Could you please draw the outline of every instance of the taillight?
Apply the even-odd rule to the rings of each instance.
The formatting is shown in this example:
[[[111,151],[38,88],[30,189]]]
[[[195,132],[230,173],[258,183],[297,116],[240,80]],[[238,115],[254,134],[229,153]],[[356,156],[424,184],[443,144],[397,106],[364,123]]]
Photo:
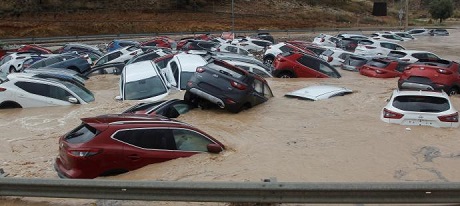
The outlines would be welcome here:
[[[436,71],[439,73],[449,75],[453,73],[449,70],[441,68],[440,68]]]
[[[0,86],[0,92],[6,91],[6,88],[1,88]]]
[[[130,55],[136,55],[137,53],[137,51],[130,53]]]
[[[456,113],[448,115],[440,116],[438,116],[438,119],[443,122],[458,122],[459,120],[458,112],[456,112]]]
[[[328,57],[327,62],[331,62],[333,59],[333,57],[329,56]]]
[[[75,150],[71,150],[70,149],[69,154],[76,157],[87,157],[96,155],[102,152],[102,149],[77,149]]]
[[[409,66],[408,66],[404,68],[406,69],[404,70],[409,70],[413,68]]]
[[[245,90],[246,88],[246,86],[245,85],[234,81],[230,81],[231,85],[236,88],[240,90]]]
[[[376,47],[372,46],[365,46],[365,48],[370,49],[376,49]]]
[[[196,72],[201,73],[205,71],[205,69],[201,67],[198,67],[196,70]]]
[[[376,70],[374,71],[378,74],[384,74],[385,72],[381,70]]]
[[[396,119],[400,119],[405,115],[395,112],[394,112],[385,108],[384,107],[383,114],[384,118]]]

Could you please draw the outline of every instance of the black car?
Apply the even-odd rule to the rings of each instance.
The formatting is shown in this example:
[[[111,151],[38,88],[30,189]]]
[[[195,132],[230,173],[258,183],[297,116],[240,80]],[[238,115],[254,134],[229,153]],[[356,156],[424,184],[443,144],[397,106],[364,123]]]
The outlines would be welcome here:
[[[186,92],[184,96],[184,100],[195,106],[207,107],[207,103],[211,103],[229,111],[233,113],[237,113],[244,109],[250,108],[266,101],[273,96],[272,92],[266,80],[258,75],[237,67],[231,65],[221,60],[214,60],[206,65],[197,68],[195,73],[187,83]]]

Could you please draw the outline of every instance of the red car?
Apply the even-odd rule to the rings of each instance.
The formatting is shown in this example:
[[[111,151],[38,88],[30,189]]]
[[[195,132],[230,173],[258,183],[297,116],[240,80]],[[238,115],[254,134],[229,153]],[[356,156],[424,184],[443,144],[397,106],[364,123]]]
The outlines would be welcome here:
[[[147,41],[141,43],[141,46],[153,46],[167,48],[176,49],[172,47],[176,47],[176,41],[168,37],[164,36],[158,36],[154,38]]]
[[[36,45],[23,45],[16,51],[21,52],[33,52],[39,54],[52,54],[52,51],[46,48]]]
[[[277,55],[273,63],[274,68],[273,72],[273,76],[281,78],[292,78],[297,77],[312,78],[328,78],[326,77],[340,78],[341,76],[337,70],[333,67],[323,60],[317,57],[303,53],[293,52],[287,52]]]
[[[408,88],[426,90],[443,90],[449,95],[454,95],[459,93],[460,89],[460,77],[459,64],[458,62],[440,59],[436,60],[419,60],[419,62],[409,65],[403,73],[398,81],[398,88]]]
[[[382,57],[384,58],[374,58],[366,63],[359,69],[359,73],[362,75],[370,77],[381,78],[392,78],[401,76],[401,75],[404,70],[409,64],[409,63],[395,59]]]
[[[114,114],[110,115],[105,115],[89,118],[83,118],[81,125],[59,138],[59,154],[55,161],[54,167],[61,178],[94,178],[101,176],[117,174],[137,169],[153,163],[157,163],[179,158],[188,157],[198,153],[208,152],[213,153],[219,153],[225,149],[224,145],[206,133],[188,124],[173,120],[160,116],[152,116],[137,114]]]

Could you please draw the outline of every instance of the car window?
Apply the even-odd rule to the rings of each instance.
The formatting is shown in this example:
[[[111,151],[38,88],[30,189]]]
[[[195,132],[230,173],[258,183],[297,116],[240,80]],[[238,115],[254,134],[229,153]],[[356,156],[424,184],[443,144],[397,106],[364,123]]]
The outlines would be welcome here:
[[[325,51],[322,53],[322,55],[327,56],[332,56],[334,53],[334,51],[333,51],[329,49]]]
[[[406,111],[423,112],[441,112],[446,111],[450,109],[450,105],[447,99],[446,98],[427,96],[398,96],[394,98],[392,105],[396,108]]]
[[[395,45],[390,43],[381,42],[380,45],[381,47],[389,49],[394,50],[396,49]]]
[[[320,62],[320,64],[319,71],[331,77],[339,78],[340,76],[330,65],[324,62]]]
[[[61,61],[61,57],[57,57],[53,58],[48,58],[44,60],[45,66],[47,66],[57,63]]]
[[[15,83],[15,85],[27,92],[38,95],[52,98],[64,101],[68,101],[68,97],[73,97],[69,92],[62,88],[54,86],[55,85],[49,85],[40,83],[28,82],[24,82],[20,81]]]
[[[294,50],[294,49],[288,46],[284,45],[279,48],[282,52],[283,53],[289,52]]]
[[[242,79],[244,76],[244,74],[239,71],[235,71],[231,69],[212,63],[207,65],[208,67],[213,69],[221,73],[238,79]]]
[[[125,130],[117,131],[113,138],[130,145],[146,149],[174,150],[176,150],[176,144],[172,135],[171,130],[167,129],[133,129],[129,130]]]
[[[426,54],[426,55],[428,59],[439,59],[439,57],[433,54],[429,53]]]
[[[428,58],[426,53],[415,53],[411,55],[413,56],[412,57],[419,59],[427,59]]]
[[[123,54],[119,51],[112,53],[108,55],[108,57],[107,61],[110,61],[115,59],[121,56]]]
[[[353,54],[347,53],[343,53],[339,55],[340,60],[341,59],[345,59],[349,57],[349,56]]]
[[[401,46],[397,45],[396,44],[394,50],[405,50],[405,48]]]
[[[387,55],[390,57],[402,58],[403,57],[407,55],[406,53],[397,51],[389,51],[391,52]]]
[[[153,76],[148,78],[130,82],[128,82],[124,85],[125,89],[124,94],[124,99],[129,100],[139,100],[148,98],[156,96],[163,94],[167,92],[167,90],[163,82],[160,78],[159,76]]]
[[[366,64],[368,65],[379,68],[384,68],[391,62],[385,61],[384,61],[377,59],[373,59],[371,60]]]
[[[239,49],[238,52],[239,54],[244,55],[249,55],[249,52],[243,49]]]
[[[102,65],[106,63],[107,61],[108,63],[108,55],[105,56],[101,58],[97,61],[96,65]]]
[[[260,41],[254,40],[251,42],[259,46],[264,47],[266,47],[272,44],[270,42]]]
[[[264,83],[264,95],[266,98],[270,98],[273,97],[273,94],[269,86],[267,85],[269,84]]]
[[[0,65],[2,65],[7,62],[11,60],[13,58],[11,56],[7,56],[5,57],[0,61]]]
[[[96,129],[92,127],[87,124],[82,123],[82,124],[77,127],[67,134],[65,135],[64,139],[69,143],[83,143],[88,142],[94,138],[99,131]]]
[[[262,95],[263,95],[263,91],[264,87],[262,82],[260,80],[256,79],[255,79],[253,83],[254,90],[258,93]]]
[[[211,140],[200,134],[196,132],[190,130],[182,129],[173,129],[172,131],[176,145],[178,150],[187,151],[195,151],[206,152],[207,150],[207,145],[213,143]]]

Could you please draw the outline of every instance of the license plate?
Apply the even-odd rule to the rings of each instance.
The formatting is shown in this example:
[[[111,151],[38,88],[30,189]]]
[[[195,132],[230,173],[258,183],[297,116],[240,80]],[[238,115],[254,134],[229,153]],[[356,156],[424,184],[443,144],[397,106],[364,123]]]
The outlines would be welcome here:
[[[433,125],[433,121],[424,120],[420,119],[421,120],[409,120],[405,121],[405,125],[414,125],[427,126],[431,126]]]

